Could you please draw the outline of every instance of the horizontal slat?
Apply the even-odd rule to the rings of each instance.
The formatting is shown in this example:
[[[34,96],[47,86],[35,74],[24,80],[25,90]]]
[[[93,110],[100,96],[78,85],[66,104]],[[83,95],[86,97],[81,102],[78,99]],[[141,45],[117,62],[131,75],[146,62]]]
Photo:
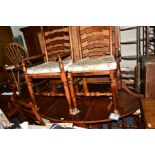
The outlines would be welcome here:
[[[44,26],[44,31],[47,32],[45,31],[50,31],[59,30],[64,28],[68,26]]]
[[[64,50],[66,51],[61,51],[53,52],[49,52],[48,55],[50,57],[58,57],[58,54],[61,58],[62,57],[68,56],[72,53],[69,51]]]
[[[136,44],[138,42],[135,40],[131,40],[133,41],[126,41],[120,43],[122,44]]]
[[[138,27],[134,26],[133,27],[121,28],[120,31],[132,30],[137,28]]]
[[[57,40],[51,41],[47,43],[46,44],[47,47],[51,45],[54,46],[58,44],[62,44],[62,46],[66,43],[70,43],[69,40],[61,39],[62,40]]]
[[[129,85],[130,84],[134,84],[134,80],[128,80],[122,79],[122,81]]]
[[[134,73],[135,69],[136,68],[126,67],[121,67],[121,71],[124,72],[122,71],[132,72],[133,71]]]
[[[105,48],[106,47],[102,48],[96,48],[88,50],[89,49],[85,50],[82,50],[83,55],[84,57],[90,55],[88,56],[93,56],[97,55],[95,56],[105,55],[109,55],[110,53],[109,47]]]
[[[127,56],[122,56],[120,57],[124,60],[136,60],[137,59],[137,55],[129,55]]]
[[[121,71],[122,74],[127,74],[134,75],[135,73],[134,69],[133,71]]]
[[[88,36],[82,39],[81,38],[81,42],[87,42],[85,41],[90,42],[96,40],[103,40],[104,43],[104,40],[102,39],[108,39],[108,40],[110,43],[109,39],[110,41],[109,37],[110,39],[109,35],[104,35],[100,34],[102,35],[96,35]],[[105,42],[106,42],[106,41],[105,40]]]
[[[84,49],[82,50],[88,49],[88,50],[92,49],[97,48],[109,47],[109,44],[103,43],[97,43],[93,44],[89,44],[81,49]]]
[[[112,46],[112,31],[111,33],[112,27],[110,26],[82,26],[79,28],[80,32],[79,30],[80,41],[79,45],[80,45],[82,50],[80,51],[82,52],[81,54],[83,57],[88,56],[106,55],[109,55],[112,51],[112,47],[109,46]]]
[[[46,40],[51,39],[58,37],[62,37],[70,35],[69,34],[69,32],[65,32],[61,31],[63,32],[57,32],[50,34],[52,33],[45,34],[45,38]]]
[[[47,49],[49,53],[50,52],[54,51],[52,52],[59,51],[62,50],[60,51],[64,50],[64,53],[66,49],[70,49],[70,47],[68,46],[56,46],[58,47],[52,47]]]
[[[128,75],[130,74],[126,75],[125,74],[123,75],[122,76],[123,79],[127,79],[130,80],[128,79],[134,80],[136,78],[132,75]]]
[[[136,44],[137,42],[137,40],[131,40],[129,41],[130,40],[121,42],[121,44]],[[140,41],[145,41],[147,39],[145,38],[141,38]]]
[[[80,34],[88,33],[86,34],[91,33],[97,31],[102,32],[104,30],[109,30],[110,28],[110,26],[85,26],[87,27],[81,26],[80,29],[81,29]]]

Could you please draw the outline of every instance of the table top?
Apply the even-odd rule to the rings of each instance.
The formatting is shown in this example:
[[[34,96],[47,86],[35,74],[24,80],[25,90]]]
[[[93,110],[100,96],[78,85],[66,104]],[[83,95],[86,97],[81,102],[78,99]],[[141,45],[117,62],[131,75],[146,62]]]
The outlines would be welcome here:
[[[39,104],[40,110],[40,114],[45,118],[50,120],[54,122],[59,122],[78,123],[102,123],[112,121],[109,118],[110,113],[114,111],[112,104],[111,105],[112,100],[107,97],[81,97],[77,99],[77,103],[79,111],[81,112],[75,115],[70,115],[68,112],[68,106],[66,101],[66,103],[62,103],[62,101],[59,96],[59,98],[55,98],[55,102],[53,97],[50,103],[49,100],[45,98],[43,99],[44,101],[44,110],[43,110],[41,102],[42,102],[40,97],[37,103]],[[117,107],[121,117],[125,117],[134,112],[140,108],[141,102],[140,98],[129,95],[128,93],[124,91],[120,91],[119,93],[119,97]],[[46,104],[46,111],[45,108],[45,102]]]

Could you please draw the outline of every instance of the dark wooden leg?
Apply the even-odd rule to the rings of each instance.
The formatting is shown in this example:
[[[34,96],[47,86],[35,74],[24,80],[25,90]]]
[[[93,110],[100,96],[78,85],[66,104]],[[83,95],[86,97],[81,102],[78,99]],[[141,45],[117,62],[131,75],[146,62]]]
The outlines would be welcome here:
[[[142,129],[143,127],[144,129],[143,118],[142,112],[138,115],[139,119],[139,125],[138,123],[139,127],[140,128]]]
[[[126,118],[122,118],[122,127],[125,128],[126,128]]]
[[[136,128],[142,128],[142,121],[141,114],[138,114],[134,116],[134,117]]]
[[[87,96],[88,94],[88,89],[87,80],[88,79],[84,78],[82,80],[84,91],[84,95]]]
[[[19,81],[19,71],[17,71],[17,75],[15,75],[14,71],[11,69],[12,76],[14,81],[17,88],[17,91],[20,91],[20,83],[18,83]]]
[[[17,75],[18,83],[18,91],[20,91],[21,85],[20,76],[20,72],[19,69],[17,74],[19,75]]]
[[[134,128],[137,128],[138,127],[139,119],[138,121],[138,116],[134,114],[133,113],[134,124]]]
[[[72,114],[72,110],[71,101],[69,89],[68,87],[66,74],[64,70],[61,70],[60,77],[61,75],[61,80],[63,84],[64,89],[66,98],[69,106],[69,113]]]
[[[53,94],[57,94],[58,93],[57,88],[57,87],[56,83],[52,80],[49,81],[50,86],[52,89]]]
[[[134,73],[135,76],[134,79],[134,86],[135,90],[138,90],[138,85],[137,87],[138,80],[137,82],[138,77],[137,79],[138,75],[138,69],[136,65]]]
[[[6,70],[4,66],[3,69],[4,73],[3,71],[4,75],[4,76],[7,81],[7,82],[11,83],[9,74]]]
[[[31,81],[33,81],[28,77],[27,76],[26,81],[30,95],[35,106],[37,108],[36,100],[35,97],[32,85]]]
[[[77,81],[78,83],[78,78],[74,78],[75,85],[74,89],[75,87],[75,92],[78,93],[79,91],[79,87]]]
[[[115,47],[114,45],[115,49],[115,57],[117,65],[116,73],[118,89],[121,89],[122,87],[121,79],[122,79],[121,69],[119,68],[121,68],[120,65],[121,57],[121,53],[119,49],[119,45],[120,47],[119,42],[119,36],[120,30],[119,26],[114,26],[114,37]]]
[[[63,83],[64,88],[66,97],[69,105],[69,113],[75,115],[73,114],[77,114],[78,113],[78,109],[77,108],[75,96],[73,86],[73,82],[72,75],[70,72],[68,75],[68,80],[72,81],[71,82],[70,87],[72,87],[70,90],[67,83],[67,78],[66,73],[64,69],[64,65],[61,60],[61,58],[59,55],[59,65],[60,69],[61,73],[60,71],[61,80]],[[74,111],[72,108],[71,102],[71,98],[72,98],[74,106]]]
[[[32,81],[30,77],[27,75],[27,71],[24,63],[22,61],[23,70],[25,77],[25,78],[28,88],[31,98],[36,108],[37,108],[37,106],[34,93],[32,86],[31,80]]]
[[[115,111],[117,108],[117,99],[118,91],[117,86],[117,82],[115,78],[114,71],[110,71],[110,76],[111,86],[112,96],[114,108]]]
[[[73,84],[73,80],[72,73],[70,72],[68,72],[68,81],[70,92],[71,98],[73,102],[74,106],[74,110],[75,114],[79,112],[78,107],[77,109],[77,104],[74,90]]]

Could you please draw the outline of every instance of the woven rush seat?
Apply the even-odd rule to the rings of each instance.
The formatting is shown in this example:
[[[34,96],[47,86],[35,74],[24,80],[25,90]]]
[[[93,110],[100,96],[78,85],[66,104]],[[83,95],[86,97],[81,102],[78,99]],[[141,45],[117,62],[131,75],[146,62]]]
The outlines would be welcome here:
[[[59,63],[57,62],[52,61],[50,62],[46,62],[42,64],[28,68],[27,69],[27,74],[40,74],[53,73],[58,72],[59,74],[60,70]],[[63,62],[64,66],[64,70],[66,71],[68,67],[68,66],[72,64],[72,60],[64,60]]]
[[[80,71],[84,72],[93,71],[108,70],[112,70],[116,69],[116,63],[115,59],[113,55],[107,55],[109,56],[104,56],[88,57],[81,59],[78,61],[69,66],[68,67],[67,71],[72,72],[82,72]]]

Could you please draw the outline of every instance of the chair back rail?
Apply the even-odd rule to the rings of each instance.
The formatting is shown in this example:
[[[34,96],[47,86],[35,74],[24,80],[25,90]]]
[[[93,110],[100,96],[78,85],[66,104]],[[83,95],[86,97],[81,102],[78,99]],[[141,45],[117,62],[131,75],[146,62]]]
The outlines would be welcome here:
[[[7,47],[5,48],[4,55],[6,56],[7,60],[6,59],[7,63],[8,63],[15,66],[19,66],[21,63],[21,59],[24,58],[28,58],[29,56],[29,54],[27,50],[19,44],[15,43],[9,43]]]
[[[41,27],[41,32],[43,40],[43,43],[44,51],[46,55],[46,60],[44,61],[47,61],[56,60],[59,54],[60,55],[65,55],[66,53],[70,53],[70,45],[69,34],[68,27],[66,26],[43,26],[45,27]]]
[[[112,27],[110,26],[79,26],[78,29],[79,41],[79,45],[82,58],[88,56],[95,56],[108,55],[112,55],[112,50],[113,52],[112,45]]]

